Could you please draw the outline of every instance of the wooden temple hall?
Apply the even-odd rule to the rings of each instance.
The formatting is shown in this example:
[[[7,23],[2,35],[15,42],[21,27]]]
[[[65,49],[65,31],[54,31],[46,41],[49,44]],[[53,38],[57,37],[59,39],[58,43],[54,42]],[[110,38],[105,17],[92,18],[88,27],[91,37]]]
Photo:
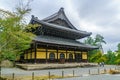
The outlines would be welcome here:
[[[87,45],[78,41],[80,39],[87,37],[91,35],[91,32],[82,31],[75,28],[68,19],[66,15],[65,16],[64,8],[60,8],[59,11],[48,17],[41,20],[40,20],[36,17],[32,16],[30,23],[31,24],[37,24],[41,25],[31,31],[35,34],[36,34],[36,36],[33,40],[33,43],[30,49],[26,50],[24,54],[22,54],[20,60],[29,63],[57,63],[74,62],[87,62],[88,56],[88,51],[93,50],[98,48],[95,46],[93,46]]]

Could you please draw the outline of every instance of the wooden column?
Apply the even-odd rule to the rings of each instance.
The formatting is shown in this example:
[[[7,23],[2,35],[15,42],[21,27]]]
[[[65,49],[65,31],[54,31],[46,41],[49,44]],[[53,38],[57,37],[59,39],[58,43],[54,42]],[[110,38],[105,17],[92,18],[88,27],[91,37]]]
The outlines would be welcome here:
[[[75,58],[76,54],[75,56],[76,53],[75,52],[76,48],[74,51],[74,63],[76,60],[76,56]]]
[[[28,51],[26,49],[26,58],[28,61]]]
[[[59,45],[57,48],[57,63],[59,61],[58,58],[58,53]]]
[[[47,44],[46,51],[46,64],[48,61],[48,56],[47,58],[48,52],[48,46]]]
[[[87,53],[87,62],[89,62],[88,57],[88,50]]]
[[[83,54],[83,51],[81,51],[81,62],[83,62],[83,56],[82,58]]]
[[[83,52],[85,51],[81,51],[81,55],[82,63],[84,61],[83,58]]]
[[[37,55],[36,57],[37,51],[37,43],[35,41],[34,47],[35,51],[34,58],[34,63],[36,63],[36,59]]]
[[[24,62],[26,62],[26,49],[24,52],[24,56],[23,54],[24,58]],[[21,60],[22,60],[22,59],[21,58]]]
[[[66,61],[68,61],[67,50],[66,48]]]
[[[21,54],[20,59],[21,60],[25,60],[25,50],[23,54]],[[23,59],[22,57],[23,55]]]
[[[30,54],[30,60],[32,63],[32,49],[31,47]]]

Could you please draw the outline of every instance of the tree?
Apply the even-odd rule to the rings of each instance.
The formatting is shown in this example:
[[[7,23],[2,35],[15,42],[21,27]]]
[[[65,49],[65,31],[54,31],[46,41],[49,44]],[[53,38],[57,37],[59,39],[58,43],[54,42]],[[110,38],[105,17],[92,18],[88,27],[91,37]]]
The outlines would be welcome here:
[[[105,44],[107,43],[104,41],[104,37],[99,34],[98,34],[94,37],[96,38],[89,37],[85,40],[84,41],[85,44],[89,44],[93,46],[98,46],[99,48],[99,50],[93,50],[88,52],[88,56],[89,56],[88,60],[91,62],[95,61],[90,58],[94,58],[91,56],[95,56],[97,52],[98,54],[101,49],[103,54],[102,43],[106,43]],[[107,59],[104,57],[100,58],[103,59]],[[98,58],[99,58],[99,57],[98,56]],[[98,60],[98,59],[97,58],[97,60]]]
[[[118,43],[117,48],[118,46],[118,50],[120,53],[120,43]]]
[[[0,61],[6,59],[13,60],[13,62],[16,58],[18,56],[24,51],[22,50],[28,49],[30,46],[31,41],[32,43],[32,39],[36,36],[34,35],[30,32],[32,27],[33,28],[37,25],[32,26],[34,25],[28,24],[30,25],[26,24],[26,22],[24,18],[31,10],[29,7],[29,1],[25,6],[23,5],[19,5],[21,6],[17,7],[15,12],[5,11],[7,10],[0,9],[0,59],[1,59]],[[28,29],[29,31],[29,32],[27,31]]]
[[[115,64],[115,62],[116,58],[115,53],[110,50],[106,52],[108,53],[104,55],[107,57],[107,62],[105,63],[110,64]]]
[[[107,58],[107,57],[101,53],[100,49],[98,52],[97,50],[97,53],[91,56],[90,60],[93,62],[100,63],[101,62],[105,62],[106,64]]]
[[[30,32],[32,29],[33,28],[37,26],[38,25],[27,25],[25,19],[24,20],[25,15],[31,11],[31,9],[29,7],[30,0],[29,0],[25,6],[23,5],[19,5],[21,6],[17,7],[15,12],[5,11],[7,10],[0,9],[0,78],[1,76],[1,61],[4,60],[8,59],[9,60],[15,61],[16,57],[18,57],[23,51],[24,50],[28,49],[29,48],[33,38],[36,36],[34,35]],[[28,31],[29,29],[29,33]]]
[[[95,40],[91,37],[89,36],[84,42],[85,44],[89,44],[94,46],[95,44]]]
[[[120,65],[120,43],[118,43],[117,47],[118,49],[116,53],[116,59],[115,63]]]
[[[95,43],[99,48],[102,52],[103,54],[104,52],[102,47],[102,43],[106,44],[105,40],[104,42],[104,37],[99,34],[97,34],[95,38]]]

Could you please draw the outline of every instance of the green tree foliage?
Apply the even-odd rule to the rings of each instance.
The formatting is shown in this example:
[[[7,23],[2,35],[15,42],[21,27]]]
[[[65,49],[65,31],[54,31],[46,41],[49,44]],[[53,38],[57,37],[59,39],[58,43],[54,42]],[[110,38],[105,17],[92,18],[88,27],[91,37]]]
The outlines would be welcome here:
[[[107,51],[107,54],[103,54],[102,50],[101,52],[102,47],[102,43],[106,44],[105,40],[104,42],[104,37],[98,34],[94,37],[96,38],[88,37],[84,42],[84,43],[89,44],[94,46],[98,46],[99,48],[99,50],[97,50],[89,51],[88,54],[89,58],[88,58],[90,62],[97,62],[97,63],[101,62],[105,62],[107,64],[119,64],[120,66],[120,43],[118,43],[117,47],[117,51],[115,52],[110,51],[112,50]]]
[[[104,37],[99,34],[97,34],[95,38],[95,43],[99,48],[102,52],[103,54],[104,52],[102,47],[102,43],[106,44],[105,39],[104,41]]]
[[[106,64],[115,64],[115,62],[116,58],[115,53],[110,50],[106,52],[108,53],[104,55],[107,57],[107,61]]]
[[[90,36],[83,42],[86,44],[95,45],[95,40],[91,37]]]
[[[95,43],[97,43],[101,45],[101,43],[105,43],[106,44],[105,40],[104,42],[104,37],[99,34],[97,34],[95,38]]]
[[[96,38],[89,37],[85,40],[84,41],[85,44],[89,44],[95,46],[102,47],[102,43],[105,43],[106,44],[105,40],[104,42],[104,37],[102,35],[98,34],[94,37]]]
[[[120,44],[119,42],[117,46],[118,48],[118,52],[120,52]]]
[[[118,49],[116,53],[116,59],[115,63],[120,65],[120,44],[119,42],[117,46],[118,48]]]
[[[32,40],[35,36],[30,32],[27,32],[26,29],[29,29],[30,31],[31,27],[36,27],[32,25],[27,25],[24,16],[25,18],[25,15],[29,13],[31,10],[28,5],[28,4],[24,6],[22,5],[18,7],[17,7],[15,12],[5,11],[7,10],[0,9],[0,56],[1,54],[0,59],[1,59],[5,60],[3,59],[15,60],[17,56],[23,52],[23,50],[28,49],[30,46],[30,44]]]
[[[97,52],[97,53],[91,56],[90,61],[93,62],[99,63],[102,62],[106,62],[107,60],[106,56],[103,56],[100,50],[98,51]]]
[[[93,46],[98,46],[99,48],[99,50],[93,50],[88,52],[89,60],[91,62],[93,62],[92,58],[91,60],[92,56],[94,56],[96,55],[97,57],[96,53],[100,53],[98,52],[100,51],[103,53],[103,49],[102,52],[101,50],[102,48],[102,43],[105,43],[106,44],[105,40],[104,42],[104,37],[99,34],[98,34],[94,37],[96,38],[88,37],[84,42],[85,44],[89,44]]]

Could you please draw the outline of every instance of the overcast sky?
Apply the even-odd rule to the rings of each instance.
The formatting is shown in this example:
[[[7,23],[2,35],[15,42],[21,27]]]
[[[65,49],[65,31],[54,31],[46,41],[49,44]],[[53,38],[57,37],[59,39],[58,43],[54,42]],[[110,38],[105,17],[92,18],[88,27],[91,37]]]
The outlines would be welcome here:
[[[33,15],[34,15],[40,19],[42,19],[56,12],[61,8],[59,7],[63,7],[65,12],[67,16],[71,22],[77,29],[89,32],[93,32],[92,33],[93,38],[96,34],[98,34],[102,35],[107,43],[108,44],[103,44],[103,49],[104,47],[105,52],[110,49],[110,50],[114,51],[117,50],[117,44],[120,43],[120,0],[33,0],[30,5],[30,6],[32,10],[30,15],[29,15],[27,20],[30,20],[32,14]],[[0,8],[6,9],[7,10],[11,10],[13,11],[15,6],[18,4],[19,0],[0,0]],[[26,1],[28,0],[24,0],[22,1]]]

